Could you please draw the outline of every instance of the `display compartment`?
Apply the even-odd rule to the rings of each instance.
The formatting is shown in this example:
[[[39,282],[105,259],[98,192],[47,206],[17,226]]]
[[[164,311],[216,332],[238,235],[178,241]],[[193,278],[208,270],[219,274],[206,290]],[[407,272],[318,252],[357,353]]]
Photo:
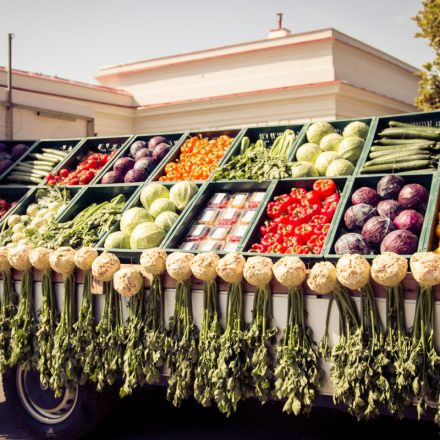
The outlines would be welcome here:
[[[182,152],[181,150],[186,140],[196,136],[200,136],[204,138],[216,138],[222,135],[226,135],[234,138],[223,156],[219,161],[216,168],[224,163],[230,151],[234,149],[236,145],[239,145],[245,129],[232,129],[230,130],[221,130],[198,132],[193,132],[187,133],[185,139],[183,139],[179,146],[172,150],[172,153],[157,167],[150,180],[160,180],[160,178],[166,175],[165,170],[167,165],[178,160]],[[211,174],[208,180],[212,178],[212,174]],[[203,180],[200,182],[204,182],[207,180]]]
[[[346,226],[344,220],[344,215],[347,210],[352,204],[351,198],[355,191],[362,187],[369,187],[376,189],[379,180],[385,176],[381,175],[372,175],[370,176],[357,176],[351,179],[353,181],[349,191],[341,204],[336,221],[335,226],[330,230],[329,245],[327,251],[327,255],[331,258],[337,258],[341,255],[337,255],[335,249],[335,243],[343,234],[351,232],[359,233],[360,229],[356,230],[349,230]],[[402,176],[407,184],[417,183],[425,187],[429,194],[429,198],[424,216],[423,224],[419,238],[417,251],[421,251],[425,249],[424,241],[425,239],[426,229],[431,227],[433,206],[437,198],[437,194],[434,194],[435,185],[432,174],[413,174]],[[378,252],[365,255],[368,258],[373,258]]]
[[[0,225],[5,221],[7,221],[7,219],[16,206],[22,204],[26,197],[27,197],[31,194],[34,188],[30,186],[15,186],[9,185],[7,186],[0,186],[0,199],[4,200],[9,204],[13,202],[17,202],[15,206],[8,209],[6,213],[0,218]],[[1,231],[1,225],[0,228]]]
[[[196,184],[198,191],[192,198],[183,210],[176,212],[180,215],[177,220],[166,233],[164,238],[160,244],[160,247],[164,247],[166,243],[174,233],[174,230],[177,225],[189,210],[191,210],[193,205],[199,194],[202,190],[203,184],[197,182]],[[123,262],[138,262],[143,249],[136,250],[128,249],[117,249],[113,248],[108,250],[118,256]],[[133,207],[143,207],[140,199],[142,191],[149,183],[137,188],[132,197],[125,207],[124,212]],[[120,230],[119,221],[111,227],[107,233],[102,236],[96,246],[101,251],[105,250],[104,245],[105,241],[109,234]],[[161,182],[168,190],[178,182]],[[129,186],[127,187],[136,188],[133,186]],[[101,185],[96,187],[101,188]],[[110,186],[114,188],[114,185]]]
[[[61,170],[66,169],[70,172],[74,171],[81,162],[87,155],[89,153],[102,153],[109,154],[114,151],[113,156],[107,161],[111,161],[115,155],[119,153],[119,151],[123,149],[133,136],[131,134],[126,136],[102,137],[92,137],[83,139],[81,142],[68,158],[58,165],[57,169],[54,175],[59,175]],[[86,184],[80,181],[77,183],[69,183],[74,186],[79,185],[81,186],[92,185],[99,180],[107,163],[105,163],[94,173],[94,177]]]
[[[333,121],[326,121],[329,123],[335,128],[336,133],[341,134],[346,126],[352,122],[358,121],[363,122],[369,126],[369,129],[362,152],[355,166],[355,170],[353,175],[357,175],[360,168],[359,169],[362,159],[366,155],[366,151],[369,151],[374,135],[376,127],[377,122],[377,118],[373,117],[369,117],[367,118],[363,118],[349,119]],[[295,145],[295,149],[292,153],[292,160],[296,160],[296,154],[300,146],[308,142],[306,133],[308,129],[312,123],[307,127],[305,129],[304,134]]]
[[[440,176],[435,176],[432,183],[430,204],[428,206],[425,223],[422,232],[421,241],[423,238],[423,248],[420,250],[439,252],[440,244],[440,227],[438,227],[440,221],[440,217],[439,213],[440,209]]]
[[[293,249],[290,253],[266,252],[259,253],[255,252],[251,252],[251,248],[254,243],[259,243],[261,238],[260,229],[269,219],[267,215],[266,209],[269,203],[273,201],[275,197],[285,194],[289,194],[293,188],[303,188],[309,191],[313,189],[313,184],[320,178],[303,178],[282,180],[275,182],[271,193],[262,205],[258,215],[252,226],[249,230],[243,244],[242,250],[253,255],[269,255],[272,257],[281,257],[287,255],[300,255],[301,258],[305,257],[311,260],[322,259],[329,244],[330,235],[330,231],[335,227],[340,209],[344,199],[349,191],[351,186],[351,180],[344,177],[338,177],[331,179],[336,183],[337,190],[340,194],[340,201],[337,206],[334,216],[330,223],[330,229],[324,240],[321,253],[317,254],[297,254]]]
[[[188,251],[196,253],[204,252],[214,250],[221,254],[237,250],[242,250],[244,241],[248,230],[259,214],[267,199],[271,195],[275,182],[232,181],[230,182],[223,181],[221,182],[210,182],[205,185],[199,193],[190,210],[187,210],[186,214],[179,219],[173,232],[164,244],[167,249],[174,250]],[[199,219],[212,200],[214,195],[220,193],[234,194],[251,193],[259,192],[264,193],[263,199],[256,209],[252,220],[246,219],[241,222],[242,216],[251,210],[247,208],[242,209],[241,215],[235,215],[238,211],[225,211],[237,209],[229,206],[222,208],[207,208],[210,209],[219,209],[219,215],[214,219],[208,219],[202,226],[209,228],[207,236],[199,237],[201,242],[206,238],[206,241],[221,241],[223,232],[225,232],[221,230],[225,227],[229,228],[228,233],[234,233],[234,240],[225,240],[223,249],[217,249],[213,243],[206,243],[207,247],[203,247],[199,249],[189,249],[182,247],[189,233],[194,226],[198,224]],[[246,228],[245,232],[238,228],[242,226]],[[199,232],[204,235],[204,230]],[[196,235],[199,231],[194,232]]]
[[[26,169],[31,161],[35,161],[43,158],[42,154],[48,153],[52,156],[49,150],[54,150],[66,152],[64,157],[59,157],[58,163],[54,163],[43,172],[47,175],[47,174],[56,172],[75,152],[81,145],[85,141],[81,138],[73,138],[71,139],[47,139],[39,141],[23,155],[21,159],[12,166],[7,174],[0,178],[0,185],[9,185],[9,184],[17,186],[42,185],[46,184],[46,177],[41,173],[41,178],[40,182],[36,181],[22,184],[21,183],[9,180],[11,176],[14,172],[23,172],[27,174],[29,173]]]
[[[0,144],[6,145],[6,151],[4,152],[10,153],[13,147],[18,144],[25,144],[28,148],[16,161],[9,166],[2,172],[0,172],[0,181],[1,185],[5,185],[4,180],[7,183],[4,179],[10,172],[14,167],[17,162],[21,160],[28,155],[31,150],[36,146],[39,141],[37,140],[0,140]]]
[[[361,172],[363,166],[368,161],[371,148],[377,140],[378,141],[381,137],[377,134],[389,127],[389,121],[396,121],[400,123],[406,123],[413,124],[420,127],[431,127],[440,128],[440,111],[433,111],[431,112],[410,113],[398,115],[393,115],[381,116],[377,118],[377,123],[368,150],[365,150],[359,164],[358,173],[361,175],[372,175],[367,173]],[[393,172],[397,174],[411,174],[432,173],[437,172],[440,168],[439,163],[430,169],[418,169],[403,171],[396,170],[394,171],[378,171],[374,172],[374,175],[386,175]],[[436,140],[438,146],[440,146],[440,135],[437,141]],[[435,153],[440,155],[440,149]]]
[[[111,161],[107,163],[103,170],[99,179],[95,184],[103,184],[102,179],[105,174],[113,170],[113,166],[118,159],[125,157],[132,157],[130,153],[130,149],[133,144],[138,141],[148,142],[152,138],[156,136],[161,136],[167,139],[171,147],[166,156],[156,162],[145,181],[140,182],[128,183],[125,184],[135,185],[139,186],[148,181],[154,176],[156,171],[163,163],[166,164],[170,159],[175,149],[180,147],[186,138],[187,133],[168,133],[146,134],[134,135],[116,155]]]

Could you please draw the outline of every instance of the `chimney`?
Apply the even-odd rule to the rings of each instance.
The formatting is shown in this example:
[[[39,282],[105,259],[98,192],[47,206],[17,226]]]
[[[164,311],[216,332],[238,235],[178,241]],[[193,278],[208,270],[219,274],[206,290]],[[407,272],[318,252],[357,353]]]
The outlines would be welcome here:
[[[270,31],[267,38],[270,39],[277,38],[281,38],[289,36],[292,32],[288,29],[283,27],[283,13],[279,13],[277,14],[278,18],[278,27],[275,29],[270,30]]]

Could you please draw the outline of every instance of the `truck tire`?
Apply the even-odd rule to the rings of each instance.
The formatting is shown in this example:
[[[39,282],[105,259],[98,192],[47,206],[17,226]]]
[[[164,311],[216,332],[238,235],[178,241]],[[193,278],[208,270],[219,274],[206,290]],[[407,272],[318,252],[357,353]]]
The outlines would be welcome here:
[[[64,392],[60,398],[56,398],[50,389],[41,385],[38,372],[32,371],[26,371],[20,367],[15,367],[2,376],[3,388],[7,404],[11,412],[21,426],[37,439],[52,439],[75,440],[83,437],[90,432],[102,421],[114,402],[115,392],[111,387],[101,393],[97,392],[93,384],[86,384]]]

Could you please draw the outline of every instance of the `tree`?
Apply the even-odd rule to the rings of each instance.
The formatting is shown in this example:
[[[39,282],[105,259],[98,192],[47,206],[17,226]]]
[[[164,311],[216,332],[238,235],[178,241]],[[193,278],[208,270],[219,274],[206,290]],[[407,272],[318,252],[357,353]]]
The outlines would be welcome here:
[[[423,111],[427,111],[436,109],[440,109],[440,0],[423,0],[423,7],[413,19],[421,30],[414,35],[418,38],[426,38],[429,42],[429,46],[434,50],[435,54],[434,60],[423,65],[423,69],[418,74],[421,78],[419,85],[418,95],[416,99],[416,106]]]

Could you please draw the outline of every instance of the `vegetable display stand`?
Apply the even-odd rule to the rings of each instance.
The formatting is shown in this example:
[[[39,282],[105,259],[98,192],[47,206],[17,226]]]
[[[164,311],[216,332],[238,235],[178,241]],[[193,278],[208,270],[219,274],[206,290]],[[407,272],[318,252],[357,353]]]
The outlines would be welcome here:
[[[364,146],[361,154],[355,166],[354,176],[359,173],[360,167],[363,162],[362,158],[366,156],[373,141],[374,135],[376,129],[377,119],[376,117],[370,117],[366,118],[348,119],[344,120],[326,121],[331,124],[337,133],[342,135],[344,128],[350,123],[359,121],[364,123],[368,125],[369,129],[368,134],[365,140]],[[295,158],[299,147],[304,144],[308,142],[307,136],[303,136],[296,144],[293,152],[292,153],[292,158]],[[306,132],[308,127],[306,127]]]
[[[249,252],[254,243],[259,243],[261,233],[261,229],[269,219],[267,215],[267,209],[268,203],[278,196],[285,194],[289,194],[294,188],[302,188],[308,191],[313,190],[313,185],[320,178],[299,178],[293,179],[276,181],[272,187],[256,218],[243,241],[241,249],[245,252]],[[330,231],[335,227],[343,201],[351,187],[350,179],[343,177],[337,177],[332,179],[336,184],[337,190],[340,194],[340,200],[337,206],[330,225]],[[310,254],[304,255],[300,255],[312,260],[323,259],[324,255],[329,244],[330,233],[325,238],[321,253],[317,255]],[[277,258],[285,255],[280,253],[269,253]],[[252,255],[256,255],[254,252]]]
[[[438,163],[434,164],[416,165],[427,160],[422,157],[423,151],[431,151],[433,158],[439,155],[440,135],[432,137],[430,129],[435,128],[440,129],[440,111],[433,111],[424,113],[410,113],[398,115],[393,115],[381,116],[377,118],[377,123],[368,150],[364,150],[363,154],[360,159],[357,171],[360,174],[367,161],[377,160],[370,165],[380,165],[379,159],[384,157],[382,156],[378,157],[381,150],[386,148],[390,153],[401,153],[401,155],[395,154],[396,161],[394,170],[388,169],[373,171],[369,174],[382,174],[386,175],[391,173],[404,174],[437,173],[439,168]],[[420,127],[414,132],[411,127],[404,124],[410,124]],[[422,144],[432,140],[432,148]],[[377,153],[372,158],[371,153]],[[375,146],[374,152],[370,149]],[[428,131],[422,129],[428,127]],[[413,151],[412,157],[409,153]],[[434,161],[438,162],[438,157]],[[362,171],[363,175],[367,171]],[[386,135],[387,131],[391,134]],[[382,136],[378,135],[382,132]]]
[[[119,257],[121,261],[128,263],[137,263],[143,250],[141,249],[137,250],[127,249],[106,249]],[[142,207],[141,199],[140,199],[142,191],[149,184],[147,183],[138,188],[131,185],[124,185],[125,188],[131,188],[136,189],[131,198],[127,203],[123,211],[123,213],[132,208],[137,207]],[[166,234],[162,242],[159,246],[164,248],[167,241],[170,240],[174,233],[175,228],[185,216],[187,212],[192,210],[193,203],[197,197],[197,195],[191,199],[189,203],[182,211],[179,215],[179,218],[173,225]],[[119,230],[119,221],[110,228],[108,232],[104,234],[96,245],[99,251],[104,250],[104,244],[106,239],[110,234]],[[173,182],[162,182],[161,184],[169,190],[175,183]],[[201,191],[204,184],[200,183],[196,183],[199,194]],[[100,188],[104,185],[99,185],[94,188]],[[116,185],[109,185],[110,189]]]
[[[224,163],[230,151],[231,151],[240,143],[244,133],[245,129],[236,129],[234,130],[227,130],[207,131],[199,133],[195,132],[187,133],[186,138],[188,139],[194,136],[199,136],[210,139],[225,135],[235,138],[222,158],[217,165],[217,167]],[[184,139],[181,143],[174,148],[169,156],[157,167],[155,171],[152,175],[150,180],[152,181],[159,180],[159,178],[165,175],[165,169],[168,164],[176,161],[179,157],[181,153],[181,148],[184,143],[186,139]]]
[[[80,138],[73,138],[71,139],[49,139],[41,140],[34,144],[13,166],[7,174],[0,178],[0,184],[21,185],[42,185],[46,184],[46,175],[52,172],[56,172],[63,164],[67,160],[71,157],[84,141]],[[24,180],[10,180],[12,174],[24,174]],[[32,175],[35,171],[35,176]]]
[[[155,134],[145,134],[133,135],[130,139],[106,165],[102,170],[100,179],[95,184],[109,184],[102,182],[102,178],[107,172],[111,171],[113,166],[117,160],[126,157],[130,157],[130,149],[133,144],[139,141],[148,142],[152,137],[159,136],[165,138],[171,147],[170,151],[156,164],[149,174],[148,178],[144,181],[149,181],[154,176],[155,172],[162,164],[166,164],[170,159],[173,154],[174,150],[179,148],[187,137],[187,133],[159,133]],[[133,185],[139,185],[144,182],[134,182]]]
[[[38,140],[0,140],[0,146],[3,145],[3,151],[11,153],[14,146],[21,144],[23,144],[27,147],[26,150],[19,155],[17,152],[17,157],[13,158],[9,161],[3,164],[0,168],[0,181],[4,185],[3,180],[5,176],[7,176],[14,166],[16,162],[20,160],[27,155],[38,142]]]
[[[18,206],[33,192],[33,188],[28,186],[0,186],[0,199],[4,200],[9,204],[16,202],[16,205],[8,210],[0,219],[0,225],[5,221],[6,221],[9,216],[13,211],[15,206]]]
[[[231,207],[231,219],[228,219],[228,213],[223,216],[226,222],[217,225],[231,231],[236,227],[243,227],[244,232],[251,227],[268,198],[272,193],[274,182],[232,181],[222,181],[220,182],[210,182],[204,185],[195,198],[194,203],[178,221],[168,239],[164,242],[164,246],[168,249],[179,249],[185,241],[187,237],[200,217],[204,215],[204,210],[208,209],[213,211],[213,216],[220,216],[221,214],[218,205],[212,204],[218,208],[209,208],[208,205],[217,194],[225,194],[229,196],[236,194],[262,192],[266,193],[263,200],[258,202],[255,206],[255,212],[250,220],[251,224],[245,223],[239,225],[238,217],[232,211],[235,208]],[[207,218],[203,223],[207,232],[212,232],[216,225],[214,218]],[[241,250],[245,235],[235,238],[236,250]],[[202,249],[198,250],[190,250],[194,253],[205,252],[209,250],[217,251],[219,255],[228,252],[228,250],[208,249]],[[194,244],[199,239],[209,238],[203,231],[200,237],[194,237]],[[219,240],[227,240],[224,234]],[[227,208],[227,202],[223,208]]]
[[[348,209],[353,206],[352,199],[353,193],[361,188],[366,187],[376,189],[378,182],[385,176],[381,175],[370,175],[368,176],[359,176],[353,177],[351,186],[345,197],[340,204],[340,208],[335,219],[334,225],[330,231],[326,257],[332,260],[340,257],[335,250],[335,245],[338,239],[345,234],[350,233],[360,234],[362,227],[355,227],[351,230],[345,225],[344,216]],[[404,179],[404,185],[411,184],[418,184],[424,187],[429,194],[423,222],[423,226],[419,235],[417,251],[423,251],[426,249],[424,241],[425,231],[430,229],[433,221],[436,222],[432,217],[433,206],[437,199],[437,194],[434,190],[435,186],[434,178],[433,174],[409,174],[401,177]],[[374,258],[374,253],[366,253],[365,258],[370,259]],[[379,216],[376,212],[368,218]],[[359,249],[357,253],[362,253]],[[411,255],[405,255],[407,258]]]

